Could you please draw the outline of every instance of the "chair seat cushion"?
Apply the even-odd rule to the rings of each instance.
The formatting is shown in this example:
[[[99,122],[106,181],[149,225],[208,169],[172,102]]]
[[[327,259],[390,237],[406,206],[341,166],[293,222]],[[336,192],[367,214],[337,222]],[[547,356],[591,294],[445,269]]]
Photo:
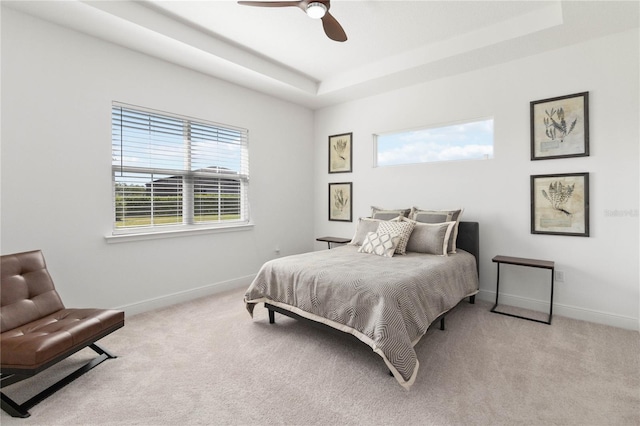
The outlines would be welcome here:
[[[16,369],[35,370],[60,356],[81,349],[112,331],[124,325],[124,312],[115,310],[95,309],[62,309],[52,314],[0,334],[0,356],[2,369]]]

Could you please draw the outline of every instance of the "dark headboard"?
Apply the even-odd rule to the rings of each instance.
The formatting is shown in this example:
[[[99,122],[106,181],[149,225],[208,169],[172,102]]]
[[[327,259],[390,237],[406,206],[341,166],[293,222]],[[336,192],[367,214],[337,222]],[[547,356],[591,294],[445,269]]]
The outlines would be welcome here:
[[[456,247],[466,251],[474,255],[476,259],[477,268],[479,274],[479,265],[480,261],[479,256],[479,222],[469,222],[461,221],[459,224],[457,241],[456,243]]]

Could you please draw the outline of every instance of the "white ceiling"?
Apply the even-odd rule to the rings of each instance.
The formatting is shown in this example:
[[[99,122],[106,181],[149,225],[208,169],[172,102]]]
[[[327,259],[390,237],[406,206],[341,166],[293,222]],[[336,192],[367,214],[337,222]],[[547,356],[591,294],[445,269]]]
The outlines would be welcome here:
[[[343,43],[332,41],[324,33],[320,21],[310,19],[299,8],[264,8],[242,6],[233,1],[158,1],[154,0],[136,1],[2,1],[3,5],[174,63],[314,109],[504,62],[640,26],[639,3],[634,1],[415,1],[332,0],[330,12],[341,23],[349,39]]]

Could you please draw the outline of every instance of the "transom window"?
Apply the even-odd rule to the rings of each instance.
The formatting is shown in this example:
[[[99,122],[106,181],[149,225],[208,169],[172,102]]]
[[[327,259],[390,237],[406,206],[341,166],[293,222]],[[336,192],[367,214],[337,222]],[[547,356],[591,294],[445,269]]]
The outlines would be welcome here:
[[[440,126],[398,132],[379,134],[374,135],[374,141],[376,154],[374,167],[418,163],[459,160],[482,159],[488,159],[493,158],[493,118]]]
[[[121,104],[114,103],[112,109],[112,164],[114,219],[114,234],[163,231],[171,228],[229,226],[249,223],[248,187],[249,181],[248,154],[248,134],[247,130],[177,115]]]

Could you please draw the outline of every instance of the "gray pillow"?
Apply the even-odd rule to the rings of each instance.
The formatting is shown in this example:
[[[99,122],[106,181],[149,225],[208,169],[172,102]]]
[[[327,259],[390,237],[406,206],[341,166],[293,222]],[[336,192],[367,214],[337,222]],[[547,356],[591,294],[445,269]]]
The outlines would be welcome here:
[[[352,245],[361,246],[369,232],[376,232],[381,221],[381,220],[369,218],[359,218],[356,230],[354,236],[349,244]]]
[[[420,209],[413,207],[409,216],[409,218],[417,222],[426,223],[441,223],[450,221],[454,221],[455,223],[450,236],[448,244],[448,253],[456,253],[456,244],[460,219],[464,209],[440,210],[430,210]]]
[[[372,210],[371,217],[375,219],[386,220],[390,220],[398,217],[399,216],[408,217],[412,210],[411,208],[407,209],[385,209],[373,206],[371,208]]]
[[[416,223],[410,237],[406,247],[406,251],[412,252],[432,254],[442,256],[447,256],[449,239],[455,225],[454,221],[439,223]]]

